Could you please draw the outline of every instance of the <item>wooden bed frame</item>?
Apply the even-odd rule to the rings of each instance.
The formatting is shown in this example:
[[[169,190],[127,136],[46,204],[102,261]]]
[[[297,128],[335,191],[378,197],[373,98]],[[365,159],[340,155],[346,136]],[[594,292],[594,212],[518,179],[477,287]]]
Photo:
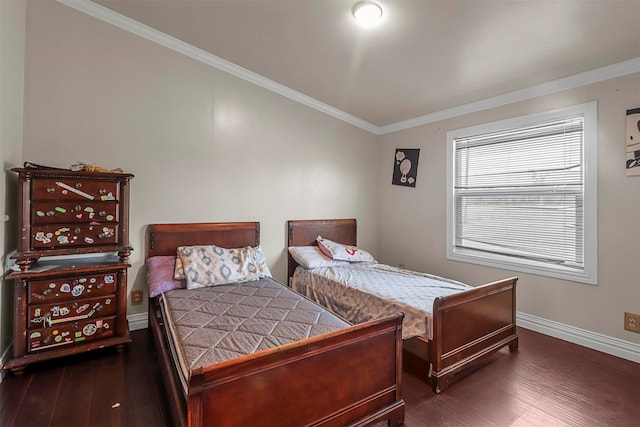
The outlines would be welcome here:
[[[436,298],[433,307],[433,338],[414,337],[404,341],[404,362],[406,370],[426,378],[435,393],[440,393],[446,389],[454,375],[464,369],[476,365],[507,345],[512,352],[518,348],[518,337],[516,331],[516,287],[517,277],[507,279],[476,287],[470,290],[449,296]],[[329,220],[296,220],[288,221],[288,246],[306,246],[317,245],[316,239],[318,235],[340,243],[357,246],[357,228],[355,219],[331,219]],[[289,254],[288,259],[288,276],[290,281],[298,264]]]
[[[403,424],[405,404],[401,397],[402,359],[402,314],[350,327],[191,371],[188,383],[188,396],[186,400],[177,373],[174,368],[167,338],[164,332],[157,298],[149,300],[149,322],[152,330],[174,424],[178,426],[285,425],[333,426],[368,425],[386,420],[388,425],[395,426]],[[177,246],[213,244],[229,248],[259,245],[260,226],[257,222],[235,223],[163,224],[148,226],[146,256],[175,255]]]

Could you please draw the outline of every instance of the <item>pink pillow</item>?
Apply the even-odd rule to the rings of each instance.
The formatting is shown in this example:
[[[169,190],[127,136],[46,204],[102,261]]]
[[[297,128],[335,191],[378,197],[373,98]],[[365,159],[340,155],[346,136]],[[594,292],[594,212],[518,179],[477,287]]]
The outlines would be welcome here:
[[[175,289],[186,288],[186,280],[177,280],[173,278],[175,265],[176,256],[155,256],[147,259],[146,263],[147,271],[147,279],[149,291],[149,297],[151,298],[161,294],[163,292]]]
[[[372,255],[365,251],[354,246],[344,245],[318,236],[317,239],[318,245],[322,253],[335,260],[342,260],[352,262],[377,262]]]

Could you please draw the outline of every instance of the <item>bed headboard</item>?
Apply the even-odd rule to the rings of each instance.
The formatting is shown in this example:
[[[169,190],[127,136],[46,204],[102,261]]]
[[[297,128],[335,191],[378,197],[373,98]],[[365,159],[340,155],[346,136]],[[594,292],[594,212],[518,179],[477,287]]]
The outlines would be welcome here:
[[[325,219],[321,220],[288,220],[288,246],[310,246],[317,245],[316,238],[319,235],[330,240],[348,245],[357,246],[357,224],[355,219]],[[298,265],[288,253],[288,279],[291,278]]]
[[[159,255],[176,255],[176,250],[178,246],[201,245],[215,245],[226,248],[236,248],[248,246],[256,246],[260,244],[260,222],[229,222],[227,223],[188,223],[166,224],[150,224],[147,229],[146,258]]]

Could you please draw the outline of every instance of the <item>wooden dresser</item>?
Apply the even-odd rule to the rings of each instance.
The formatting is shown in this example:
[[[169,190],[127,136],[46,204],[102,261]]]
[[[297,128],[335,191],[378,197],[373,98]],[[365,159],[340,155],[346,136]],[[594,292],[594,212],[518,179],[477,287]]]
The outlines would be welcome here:
[[[18,208],[18,250],[13,257],[20,269],[6,276],[14,281],[14,358],[4,366],[19,375],[31,363],[110,346],[120,349],[130,341],[126,315],[127,276],[128,258],[132,250],[128,239],[129,217],[129,184],[134,175],[121,173],[76,172],[68,170],[32,168],[14,168],[19,177]]]

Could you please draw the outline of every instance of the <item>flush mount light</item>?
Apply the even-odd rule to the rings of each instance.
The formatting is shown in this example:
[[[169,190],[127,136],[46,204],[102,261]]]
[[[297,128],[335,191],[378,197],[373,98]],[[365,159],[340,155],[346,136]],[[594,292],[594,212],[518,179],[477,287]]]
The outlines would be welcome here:
[[[382,17],[383,12],[381,7],[376,3],[372,1],[361,1],[354,4],[352,10],[353,16],[360,25],[364,27],[371,27],[375,25],[379,22]]]

